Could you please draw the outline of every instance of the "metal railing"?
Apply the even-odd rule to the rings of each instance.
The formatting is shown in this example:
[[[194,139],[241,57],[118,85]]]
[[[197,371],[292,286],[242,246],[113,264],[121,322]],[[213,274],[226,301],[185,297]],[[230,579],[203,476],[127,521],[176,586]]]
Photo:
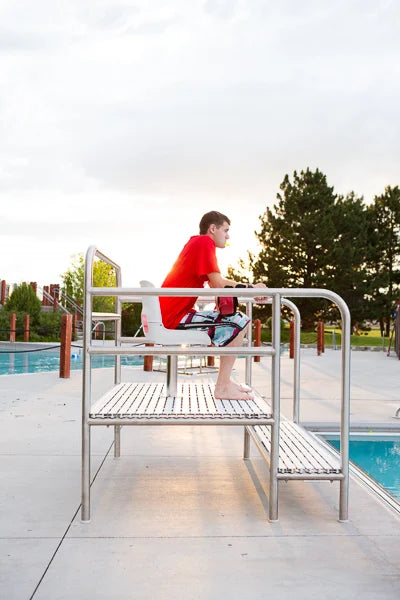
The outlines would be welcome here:
[[[287,298],[281,297],[281,304],[291,310],[293,314],[294,328],[294,363],[293,386],[293,420],[295,423],[299,423],[300,399],[300,347],[301,317],[298,307],[291,301]],[[246,384],[251,386],[252,382],[252,359],[248,355],[246,358]],[[246,313],[252,320],[252,307],[253,303],[257,303],[253,300],[246,300]],[[252,346],[252,341],[251,328],[248,328],[247,341],[248,346]],[[268,299],[261,304],[272,304],[272,299]],[[243,299],[239,298],[239,304]]]
[[[55,301],[55,297],[38,285],[37,290],[41,292],[44,299],[45,298],[49,303],[50,301],[50,305],[54,306]],[[70,312],[67,307],[63,305],[60,301],[58,301],[58,305],[59,309],[65,313],[70,314]]]
[[[83,310],[81,306],[68,294],[62,289],[60,292],[60,299],[64,304],[69,311],[78,314],[82,319],[83,317]]]
[[[178,297],[195,296],[202,298],[210,295],[209,289],[187,288],[121,288],[121,268],[93,246],[87,250],[85,265],[84,300],[83,384],[82,421],[82,521],[90,520],[90,429],[89,418],[91,391],[91,356],[98,354],[115,354],[115,384],[121,381],[120,355],[198,355],[202,353],[210,356],[241,355],[250,357],[256,355],[272,356],[271,375],[271,399],[273,419],[271,427],[270,480],[269,518],[272,522],[278,519],[278,474],[280,422],[280,352],[281,330],[281,303],[292,309],[295,315],[298,345],[300,338],[299,332],[300,320],[297,308],[288,298],[323,298],[335,304],[340,311],[342,322],[341,408],[341,430],[340,434],[341,452],[341,466],[343,477],[340,481],[340,501],[339,520],[346,521],[348,517],[349,457],[350,351],[350,313],[344,300],[334,292],[322,289],[303,289],[269,288],[263,289],[263,295],[270,297],[272,306],[272,347],[204,347],[200,353],[199,348],[177,346],[142,348],[133,347],[124,349],[121,345],[121,318],[116,319],[115,348],[91,346],[92,299],[99,296],[116,298],[116,313],[121,316],[121,298],[139,298],[145,296],[160,296]],[[93,287],[93,263],[96,256],[114,268],[116,273],[116,287]],[[260,295],[258,288],[214,288],[213,293],[219,296],[235,296],[250,300]],[[293,413],[295,421],[299,420],[299,398],[297,390]],[[120,444],[120,425],[115,425],[115,446],[118,453]],[[295,363],[296,380],[295,389],[299,386],[299,362]],[[247,366],[246,378],[251,377],[251,367]],[[146,343],[146,338],[141,338],[141,343]]]

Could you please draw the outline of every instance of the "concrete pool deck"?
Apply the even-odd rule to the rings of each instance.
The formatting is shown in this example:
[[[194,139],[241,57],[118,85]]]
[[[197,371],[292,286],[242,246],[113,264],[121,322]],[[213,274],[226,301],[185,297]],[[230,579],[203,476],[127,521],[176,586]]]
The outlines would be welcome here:
[[[292,481],[280,484],[279,523],[268,523],[268,469],[253,446],[251,462],[242,460],[243,428],[230,427],[125,427],[121,433],[121,459],[112,458],[113,430],[102,427],[92,429],[92,523],[80,523],[80,436],[81,372],[73,371],[70,379],[60,380],[57,372],[0,377],[0,455],[2,476],[0,494],[0,596],[8,600],[111,599],[258,599],[310,600],[317,598],[348,600],[362,596],[363,600],[399,599],[400,593],[400,517],[352,477],[350,487],[350,522],[338,523],[338,483]],[[400,362],[395,355],[388,358],[383,352],[352,352],[351,425],[400,427],[400,421],[392,418],[400,404],[399,380]],[[301,421],[336,424],[340,419],[339,381],[340,352],[328,350],[317,358],[315,350],[301,350]],[[291,415],[293,361],[282,355],[282,413]],[[269,360],[265,359],[253,368],[254,386],[269,398]],[[113,380],[113,369],[96,369],[93,373],[94,399],[109,388]],[[144,373],[140,368],[124,367],[123,380],[163,380],[163,373]],[[235,379],[244,381],[244,359],[238,359]],[[201,380],[215,381],[215,373],[202,374]]]

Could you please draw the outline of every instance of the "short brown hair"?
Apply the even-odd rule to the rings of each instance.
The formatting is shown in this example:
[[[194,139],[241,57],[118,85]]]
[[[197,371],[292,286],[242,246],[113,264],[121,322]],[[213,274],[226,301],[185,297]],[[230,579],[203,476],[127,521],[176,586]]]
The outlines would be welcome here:
[[[211,211],[205,214],[204,214],[200,221],[199,228],[200,235],[204,235],[207,234],[208,229],[211,224],[215,224],[218,227],[222,226],[225,221],[230,226],[230,219],[225,215],[217,211]]]

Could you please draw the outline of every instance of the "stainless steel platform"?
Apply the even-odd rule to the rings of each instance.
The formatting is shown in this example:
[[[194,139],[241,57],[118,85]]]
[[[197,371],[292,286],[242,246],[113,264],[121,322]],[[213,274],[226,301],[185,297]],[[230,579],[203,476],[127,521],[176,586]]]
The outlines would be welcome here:
[[[178,392],[176,397],[166,397],[165,384],[149,383],[122,383],[116,385],[98,400],[91,408],[89,414],[89,423],[94,424],[105,425],[104,421],[110,420],[113,425],[122,420],[127,424],[136,424],[140,421],[144,424],[163,424],[167,421],[171,424],[186,424],[191,421],[201,424],[228,424],[238,424],[243,425],[249,423],[271,423],[273,420],[270,407],[260,396],[255,395],[254,400],[221,400],[215,399],[213,394],[214,386],[209,384],[191,383],[178,384]]]
[[[210,292],[202,288],[157,288],[147,285],[137,288],[122,288],[121,268],[92,245],[86,253],[84,285],[84,362],[82,385],[82,522],[90,522],[90,493],[91,469],[90,430],[92,426],[114,426],[114,457],[120,457],[120,426],[132,425],[243,425],[245,430],[243,451],[244,459],[249,457],[251,435],[269,464],[269,521],[278,521],[278,479],[340,479],[339,521],[348,520],[350,361],[350,340],[351,320],[347,305],[335,292],[319,289],[268,288],[264,293],[271,299],[272,309],[271,346],[253,346],[249,335],[247,346],[214,347],[208,345],[209,339],[189,341],[185,331],[169,330],[164,327],[157,302],[152,302],[154,330],[149,339],[141,338],[140,344],[153,343],[158,345],[141,347],[124,344],[121,333],[121,320],[115,319],[115,346],[99,345],[92,342],[92,307],[94,297],[116,297],[115,310],[111,318],[122,314],[122,298],[134,299],[141,298],[143,305],[150,304],[144,300],[165,297],[208,297]],[[288,298],[322,298],[336,305],[342,318],[341,402],[340,442],[341,452],[340,466],[331,464],[327,457],[328,469],[322,465],[312,437],[308,438],[298,428],[287,432],[280,425],[280,389],[281,305],[291,308],[297,322],[295,329],[296,349],[293,407],[293,422],[299,423],[299,386],[300,382],[299,341],[299,310]],[[246,383],[251,384],[252,356],[271,356],[270,384],[271,388],[271,409],[261,397],[242,401],[215,400],[211,385],[198,383],[177,385],[177,358],[183,356],[242,356],[246,358]],[[155,383],[121,383],[121,355],[167,356],[166,386]],[[91,372],[93,355],[111,354],[115,356],[114,387],[92,406]],[[116,287],[98,287],[94,285],[93,271],[95,258],[102,260],[116,270]],[[218,296],[239,296],[245,302],[249,319],[252,314],[252,305],[259,292],[253,288],[238,289],[214,288],[213,293]],[[304,455],[301,460],[296,457],[300,446]],[[263,428],[259,439],[255,426]]]

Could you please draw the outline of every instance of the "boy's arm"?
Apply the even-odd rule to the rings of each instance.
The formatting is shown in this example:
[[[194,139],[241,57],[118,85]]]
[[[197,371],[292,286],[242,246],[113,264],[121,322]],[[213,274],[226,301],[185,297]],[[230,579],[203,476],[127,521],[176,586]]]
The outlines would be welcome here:
[[[222,288],[226,286],[230,286],[234,287],[235,286],[237,282],[224,278],[219,272],[208,273],[207,276],[209,281],[210,287],[215,288]]]
[[[230,286],[234,287],[238,282],[226,279],[218,272],[208,273],[208,278],[211,288],[222,288],[226,286]],[[257,283],[252,286],[255,287],[260,288],[264,288],[267,286],[262,283]],[[268,297],[258,297],[254,299],[260,302],[264,301],[268,299]]]

